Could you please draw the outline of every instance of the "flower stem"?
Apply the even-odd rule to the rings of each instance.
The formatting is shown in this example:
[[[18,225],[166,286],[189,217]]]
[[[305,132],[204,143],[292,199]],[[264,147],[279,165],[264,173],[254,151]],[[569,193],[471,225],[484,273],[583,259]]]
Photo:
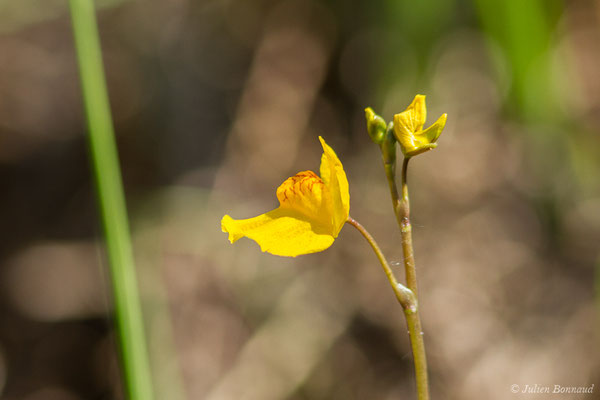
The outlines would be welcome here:
[[[401,173],[401,182],[402,196],[399,202],[396,213],[397,219],[401,230],[402,244],[407,285],[415,294],[418,299],[418,293],[416,273],[412,240],[412,228],[410,220],[410,206],[407,181],[407,173],[409,158],[404,158]]]
[[[403,255],[407,287],[414,293],[415,297],[418,302],[418,291],[413,247],[412,242],[412,228],[410,220],[410,206],[407,181],[407,173],[409,157],[405,157],[403,161],[401,175],[401,197],[399,196],[395,180],[395,170],[394,166],[384,162],[384,167],[392,199],[393,207],[401,233]],[[419,391],[419,400],[429,399],[428,387],[427,364],[423,338],[422,336],[420,318],[417,310],[414,317],[419,328],[415,333],[411,332],[411,337],[413,340],[413,351],[417,383],[417,387]],[[414,337],[418,334],[418,338]]]
[[[414,292],[397,281],[392,270],[375,240],[363,226],[351,217],[349,216],[346,222],[356,228],[370,244],[379,260],[399,302],[403,308],[407,323],[413,356],[414,360],[418,400],[429,400],[429,390],[428,383],[427,366],[423,335],[418,309],[418,301]]]
[[[154,396],[141,307],[128,223],[120,170],[103,68],[101,52],[93,0],[70,0],[71,17],[79,67],[85,109],[88,123],[90,152],[96,186],[111,274],[116,323],[127,399],[134,400],[152,400]]]
[[[375,240],[369,233],[360,223],[349,216],[346,222],[356,228],[370,244],[379,260],[399,302],[405,310],[409,309],[416,312],[417,306],[416,299],[413,292],[397,281],[389,264]]]
[[[399,227],[401,231],[402,245],[407,286],[410,289],[418,296],[417,282],[413,248],[412,243],[412,229],[410,221],[410,206],[407,182],[407,171],[409,158],[404,158],[402,167],[401,178],[401,183],[402,197],[399,196],[395,180],[395,170],[394,165],[384,163],[386,175],[392,199],[393,207]]]

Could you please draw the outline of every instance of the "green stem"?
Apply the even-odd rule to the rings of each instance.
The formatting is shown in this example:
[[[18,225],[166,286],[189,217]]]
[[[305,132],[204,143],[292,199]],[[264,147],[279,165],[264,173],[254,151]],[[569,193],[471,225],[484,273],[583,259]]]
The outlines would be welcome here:
[[[409,308],[412,312],[416,312],[417,306],[415,297],[412,291],[397,281],[389,264],[375,240],[369,233],[360,223],[349,216],[346,222],[356,228],[370,244],[382,266],[390,284],[399,302],[405,310]]]
[[[418,308],[418,301],[414,292],[397,281],[392,270],[375,240],[363,226],[349,216],[346,222],[356,228],[370,244],[379,260],[399,302],[402,305],[406,318],[413,355],[415,370],[418,400],[429,400],[429,392],[426,357],[423,336]]]
[[[399,196],[395,178],[395,164],[384,162],[384,167],[392,199],[393,208],[396,216],[397,221],[401,231],[402,245],[407,286],[418,296],[418,293],[414,255],[412,244],[412,230],[410,220],[410,207],[407,182],[407,170],[409,158],[404,158],[401,175],[402,173],[402,197]]]
[[[405,157],[403,161],[401,176],[401,182],[402,196],[396,207],[394,207],[401,232],[403,254],[407,285],[415,294],[418,299],[418,293],[416,273],[412,240],[412,228],[410,220],[410,206],[407,181],[407,175],[408,163],[410,159]]]
[[[103,68],[99,37],[93,0],[70,0],[71,16],[80,74],[85,109],[88,123],[90,151],[106,245],[110,267],[117,329],[120,347],[125,386],[128,398],[132,400],[152,400],[154,396],[141,307],[139,295],[123,190],[116,146]]]
[[[399,196],[395,180],[395,167],[384,161],[384,167],[392,199],[393,207],[401,233],[403,255],[407,287],[414,293],[415,297],[418,302],[418,291],[413,247],[412,242],[412,229],[410,219],[410,206],[407,181],[407,171],[410,158],[404,157],[401,174],[401,189],[402,197]],[[410,332],[413,346],[413,353],[414,357],[417,386],[419,393],[419,400],[425,400],[429,399],[428,386],[428,377],[426,356],[421,328],[420,318],[417,310],[414,314],[416,321],[413,325],[418,326],[418,329]]]
[[[400,203],[399,199],[398,192],[395,180],[395,171],[396,167],[395,163],[384,163],[384,167],[389,186],[395,213],[397,214],[396,208]]]

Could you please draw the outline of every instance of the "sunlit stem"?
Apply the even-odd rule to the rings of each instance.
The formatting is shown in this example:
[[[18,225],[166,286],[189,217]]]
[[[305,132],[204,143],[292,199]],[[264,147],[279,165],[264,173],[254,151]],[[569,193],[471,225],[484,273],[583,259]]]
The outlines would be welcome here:
[[[387,261],[378,245],[374,239],[362,225],[349,216],[346,222],[356,228],[370,244],[382,266],[390,284],[399,302],[403,308],[407,323],[413,355],[418,396],[418,400],[429,400],[429,393],[427,367],[422,328],[418,311],[418,302],[414,292],[397,281]]]

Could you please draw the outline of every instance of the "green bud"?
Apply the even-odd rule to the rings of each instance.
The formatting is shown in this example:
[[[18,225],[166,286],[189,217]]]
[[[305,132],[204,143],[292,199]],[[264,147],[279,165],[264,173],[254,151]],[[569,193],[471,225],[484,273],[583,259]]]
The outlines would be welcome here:
[[[385,120],[374,112],[372,108],[369,107],[365,109],[365,116],[367,124],[367,130],[370,137],[373,142],[377,144],[382,144],[385,139],[387,130]]]

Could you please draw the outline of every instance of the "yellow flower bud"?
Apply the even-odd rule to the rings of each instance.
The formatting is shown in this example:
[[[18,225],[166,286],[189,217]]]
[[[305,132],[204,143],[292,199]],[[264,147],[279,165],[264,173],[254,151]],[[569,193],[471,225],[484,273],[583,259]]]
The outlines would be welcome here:
[[[397,140],[405,157],[411,157],[435,148],[437,146],[436,142],[440,135],[446,123],[447,114],[443,114],[436,122],[427,129],[423,130],[426,119],[426,107],[424,95],[417,95],[412,102],[404,112],[394,115],[394,133]]]
[[[381,144],[385,139],[387,129],[385,120],[374,112],[372,108],[369,107],[365,109],[365,116],[367,124],[367,131],[373,142],[377,144]]]

